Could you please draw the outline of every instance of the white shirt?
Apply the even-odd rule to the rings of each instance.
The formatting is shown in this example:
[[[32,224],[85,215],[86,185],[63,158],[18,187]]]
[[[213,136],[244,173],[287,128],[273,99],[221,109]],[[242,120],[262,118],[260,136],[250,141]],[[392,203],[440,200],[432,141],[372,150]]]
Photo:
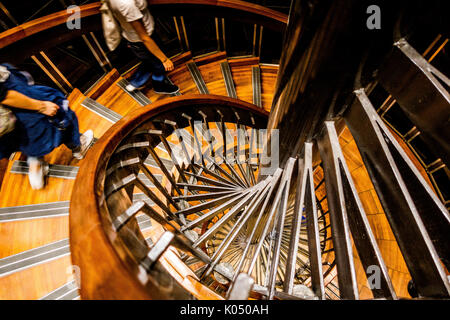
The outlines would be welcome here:
[[[141,42],[140,37],[130,23],[130,22],[142,19],[145,28],[149,36],[153,33],[154,27],[154,20],[152,16],[147,7],[147,0],[108,0],[109,6],[115,17],[119,23],[122,29],[122,36],[127,40],[131,42]]]

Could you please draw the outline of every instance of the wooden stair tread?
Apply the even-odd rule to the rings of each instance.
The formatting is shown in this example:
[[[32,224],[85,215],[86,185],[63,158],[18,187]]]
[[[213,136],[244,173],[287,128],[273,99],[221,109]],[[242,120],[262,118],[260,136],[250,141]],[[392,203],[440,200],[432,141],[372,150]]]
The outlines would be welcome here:
[[[270,112],[274,93],[278,70],[278,66],[270,66],[260,65],[261,73],[261,85],[262,105],[265,110]]]
[[[29,250],[60,240],[68,238],[69,234],[69,225],[68,216],[64,216],[62,217],[57,217],[17,221],[4,223],[0,223],[0,241],[2,245],[0,248],[0,259]],[[14,239],[14,241],[9,240]]]
[[[252,79],[252,65],[242,65],[234,66],[230,64],[231,71],[235,85],[237,95],[238,99],[251,103],[253,103]]]
[[[71,193],[74,182],[74,180],[49,177],[47,179],[45,188],[41,190],[33,190],[29,184],[28,176],[23,174],[16,174],[9,172],[14,161],[10,161],[8,168],[8,172],[5,175],[3,183],[0,192],[0,207],[4,207],[43,203],[61,201],[66,201],[70,200]]]
[[[195,83],[193,81],[189,71],[186,66],[187,65],[183,65],[178,68],[172,72],[168,73],[168,76],[172,81],[175,84],[180,88],[180,92],[183,94],[197,94],[199,93]]]
[[[117,69],[114,68],[108,73],[93,86],[86,95],[86,97],[89,97],[95,100],[114,83],[119,77],[120,76],[117,70]]]
[[[137,101],[135,100],[127,93],[118,86],[117,83],[124,78],[120,77],[95,101],[106,107],[124,116],[131,111],[137,108],[141,107]]]
[[[64,257],[42,264],[37,265],[32,267],[0,278],[0,286],[3,290],[0,290],[0,300],[35,300],[40,298],[65,284],[70,276],[69,270],[72,264],[70,256],[64,256]]]
[[[210,94],[213,94],[227,96],[227,93],[224,80],[221,71],[220,64],[222,61],[226,61],[226,59],[215,61],[202,65],[198,65],[198,68],[207,87]]]

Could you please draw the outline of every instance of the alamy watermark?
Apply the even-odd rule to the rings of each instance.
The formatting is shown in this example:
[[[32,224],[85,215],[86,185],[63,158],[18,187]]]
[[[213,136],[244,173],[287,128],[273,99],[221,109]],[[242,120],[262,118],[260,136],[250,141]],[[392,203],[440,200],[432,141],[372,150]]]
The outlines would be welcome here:
[[[371,290],[377,289],[381,289],[381,271],[379,266],[375,265],[370,265],[369,267],[368,265],[366,272],[368,285]]]
[[[367,18],[366,23],[367,28],[371,30],[376,29],[381,29],[381,10],[379,6],[377,5],[371,5],[367,7],[366,13],[371,15]]]
[[[66,11],[69,15],[68,19],[66,21],[66,25],[69,30],[73,30],[75,29],[80,30],[81,28],[81,20],[80,7],[76,5],[72,5],[68,7],[67,7]]]
[[[82,288],[81,287],[81,270],[79,266],[75,265],[71,265],[66,268],[67,280],[68,285],[67,285],[69,289],[73,290]]]

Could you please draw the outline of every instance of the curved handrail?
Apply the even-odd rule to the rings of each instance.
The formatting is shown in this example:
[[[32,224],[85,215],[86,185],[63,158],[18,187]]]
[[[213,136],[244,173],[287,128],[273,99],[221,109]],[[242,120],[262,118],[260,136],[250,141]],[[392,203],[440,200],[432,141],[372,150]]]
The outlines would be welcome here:
[[[1,49],[15,42],[37,33],[47,30],[56,26],[64,24],[71,15],[73,13],[69,13],[65,10],[64,10],[30,21],[0,33],[0,49]],[[80,18],[84,18],[92,15],[99,14],[99,10],[101,5],[99,1],[95,3],[87,4],[80,7]]]
[[[287,24],[288,16],[285,14],[254,3],[250,3],[246,1],[234,0],[148,0],[150,5],[165,5],[176,4],[197,5],[214,6],[224,8],[236,9],[242,11],[259,15],[267,18],[272,19],[284,24]]]
[[[258,5],[238,0],[148,0],[150,6],[166,5],[188,5],[193,6],[198,5],[222,8],[225,9],[233,9],[263,17],[280,24],[287,25],[287,15],[271,9]],[[72,14],[63,10],[28,22],[0,33],[0,49],[34,34],[44,31],[65,23]],[[83,18],[98,14],[100,13],[101,2],[92,3],[80,6],[80,18]]]
[[[166,299],[170,297],[164,295],[157,287],[157,283],[138,266],[122,241],[113,228],[109,216],[104,193],[104,187],[106,167],[110,158],[119,144],[127,134],[148,120],[162,113],[192,105],[215,106],[224,106],[246,110],[265,119],[269,118],[267,112],[249,103],[240,100],[214,95],[184,95],[186,96],[171,97],[136,110],[120,120],[105,133],[89,152],[78,173],[72,193],[69,219],[70,223],[70,241],[72,261],[74,265],[79,267],[81,271],[80,293],[83,299]]]

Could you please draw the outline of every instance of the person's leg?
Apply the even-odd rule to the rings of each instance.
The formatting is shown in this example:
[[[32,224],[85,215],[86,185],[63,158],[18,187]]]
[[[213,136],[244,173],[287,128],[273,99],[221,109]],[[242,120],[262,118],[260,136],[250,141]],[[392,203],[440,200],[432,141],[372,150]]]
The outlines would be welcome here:
[[[148,77],[144,70],[152,72],[151,78],[153,87],[156,93],[168,94],[172,94],[178,92],[179,88],[172,83],[166,76],[166,72],[162,62],[149,51],[141,41],[136,43],[128,43],[128,47],[132,50],[136,57],[138,57],[142,62],[135,74],[130,80],[130,86],[126,88],[131,91],[145,84],[144,79],[148,82],[149,75]],[[140,77],[142,81],[137,81]],[[145,77],[142,75],[145,74]]]
[[[127,42],[127,46],[133,53],[141,62],[136,71],[130,78],[129,81],[130,85],[127,86],[127,90],[132,91],[136,89],[141,88],[150,80],[152,68],[152,65],[148,63],[148,55],[149,53],[145,46],[143,47],[137,43]]]
[[[147,60],[142,60],[140,64],[135,72],[130,78],[128,81],[133,88],[130,91],[137,89],[142,89],[151,78],[151,74],[150,70],[152,69],[150,64],[149,64]]]
[[[77,159],[83,159],[84,156],[89,148],[92,144],[94,138],[92,130],[88,130],[81,135],[80,136],[78,121],[76,115],[70,108],[67,112],[66,117],[71,123],[66,129],[63,136],[63,142],[68,148],[72,150],[73,156]]]

